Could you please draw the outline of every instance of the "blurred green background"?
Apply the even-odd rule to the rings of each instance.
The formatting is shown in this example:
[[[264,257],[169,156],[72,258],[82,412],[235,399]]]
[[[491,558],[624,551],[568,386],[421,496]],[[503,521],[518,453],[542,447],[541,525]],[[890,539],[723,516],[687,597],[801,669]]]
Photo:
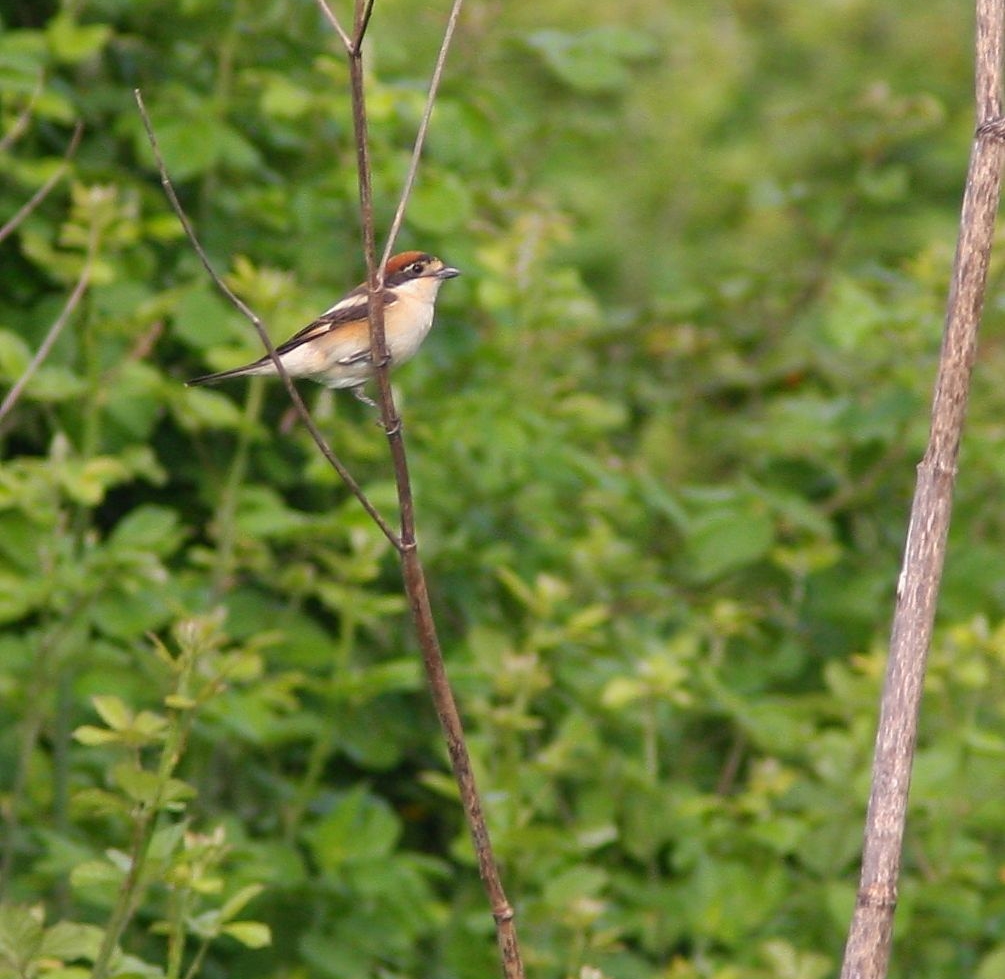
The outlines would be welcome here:
[[[530,976],[540,979],[817,979],[836,974],[852,904],[884,650],[916,464],[921,455],[973,120],[971,11],[949,0],[724,0],[706,3],[467,0],[400,246],[428,249],[465,271],[442,291],[437,326],[419,358],[396,374],[434,603]],[[132,97],[141,86],[181,197],[217,267],[282,340],[363,277],[347,69],[334,37],[310,0],[5,0],[0,18],[0,224],[57,170],[75,122],[87,127],[68,176],[0,248],[0,384],[20,377],[85,268],[91,284],[47,360],[0,428],[0,857],[0,975],[88,976],[102,940],[120,926],[123,951],[107,974],[302,979],[471,979],[499,973],[490,919],[421,674],[394,555],[289,416],[281,386],[257,381],[189,391],[183,379],[259,355],[251,327],[215,294],[165,201]],[[1005,978],[1005,586],[1003,265],[994,260],[922,726],[896,928],[894,976]],[[387,228],[410,151],[448,4],[377,0],[366,56],[378,224]],[[394,513],[386,441],[362,405],[305,384],[321,426],[375,501]]]

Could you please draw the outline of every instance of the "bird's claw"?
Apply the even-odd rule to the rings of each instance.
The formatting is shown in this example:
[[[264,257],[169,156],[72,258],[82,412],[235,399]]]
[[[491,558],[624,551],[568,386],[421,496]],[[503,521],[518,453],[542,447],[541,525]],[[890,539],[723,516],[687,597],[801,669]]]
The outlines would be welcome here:
[[[376,408],[378,407],[377,403],[364,392],[362,386],[357,386],[350,389],[353,395],[360,401],[369,407]]]

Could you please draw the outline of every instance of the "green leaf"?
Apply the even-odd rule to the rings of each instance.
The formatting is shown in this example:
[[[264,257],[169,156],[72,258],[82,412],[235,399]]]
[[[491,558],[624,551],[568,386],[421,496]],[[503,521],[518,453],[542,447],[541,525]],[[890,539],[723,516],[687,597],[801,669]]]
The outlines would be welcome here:
[[[0,328],[0,376],[5,380],[13,382],[22,376],[31,359],[32,353],[28,346],[22,338],[10,330]]]
[[[71,884],[76,888],[119,886],[121,882],[125,871],[106,860],[94,860],[79,864],[73,869],[70,876]]]
[[[41,601],[45,600],[49,593],[49,588],[46,582],[38,578],[30,578],[0,571],[0,623],[16,621],[21,618]]]
[[[605,708],[615,710],[620,710],[638,701],[651,697],[651,692],[647,683],[633,677],[614,677],[605,686],[600,701]]]
[[[690,520],[686,536],[688,561],[686,572],[695,581],[709,581],[765,558],[769,553],[774,542],[774,521],[766,509],[755,501],[733,503],[717,510],[711,510]]]
[[[974,974],[974,979],[1005,979],[1005,945],[998,945],[981,959]]]
[[[123,817],[128,816],[131,807],[120,795],[100,789],[83,789],[73,794],[72,801],[75,809],[89,816],[102,816],[113,815]]]
[[[407,213],[408,222],[420,231],[435,235],[446,235],[469,224],[473,210],[473,201],[467,185],[458,175],[448,172],[428,174],[420,178],[412,195]]]
[[[53,364],[43,364],[29,382],[26,391],[26,396],[40,402],[59,403],[79,398],[87,390],[86,381],[67,368]]]
[[[232,922],[223,926],[222,932],[234,938],[246,947],[254,949],[264,948],[271,944],[272,939],[270,927],[263,923],[251,921],[243,921],[241,922]]]
[[[627,27],[605,26],[576,33],[553,30],[542,30],[530,35],[526,40],[528,47],[539,55],[544,65],[553,73],[554,77],[576,91],[587,94],[595,94],[619,92],[627,88],[633,78],[630,68],[633,64],[652,57],[657,49],[647,34]]]
[[[197,793],[191,786],[181,780],[170,778],[164,779],[156,773],[141,768],[133,762],[122,762],[113,767],[112,773],[116,782],[133,801],[145,805],[154,805],[165,806],[194,797]]]
[[[738,860],[704,858],[696,869],[689,884],[688,910],[694,932],[712,939],[734,944],[742,934],[758,927],[778,913],[784,902],[787,891],[784,872],[779,864],[757,867],[752,880],[752,868]]]
[[[581,864],[565,870],[546,881],[543,891],[543,896],[548,905],[555,909],[562,909],[569,905],[597,895],[604,890],[608,883],[609,875],[603,868]]]
[[[556,412],[562,417],[573,419],[582,432],[599,433],[622,429],[628,420],[627,408],[624,404],[610,400],[606,400],[586,392],[577,392],[562,399],[556,406]]]
[[[49,20],[46,29],[46,38],[53,55],[60,62],[74,64],[98,54],[105,46],[112,34],[111,28],[104,24],[81,25],[76,23],[72,14],[65,10]]]
[[[114,731],[121,731],[130,728],[133,723],[134,716],[132,712],[122,699],[114,695],[97,695],[91,698],[93,706],[106,725]]]
[[[167,507],[148,505],[137,508],[126,515],[116,526],[108,542],[114,547],[126,551],[136,550],[144,553],[169,554],[177,547],[178,521],[178,514]]]
[[[221,920],[228,921],[241,912],[247,905],[264,891],[264,885],[258,884],[253,884],[242,888],[229,898],[219,909]]]
[[[161,716],[150,711],[145,710],[137,714],[130,728],[130,732],[143,744],[161,739],[168,727],[167,721]]]
[[[261,158],[253,143],[235,128],[225,124],[221,129],[221,158],[223,163],[232,169],[242,171],[249,171],[261,166]]]
[[[354,861],[379,859],[389,855],[400,834],[399,821],[384,802],[369,794],[364,787],[359,787],[342,796],[338,803],[318,824],[309,836],[312,848],[322,865],[332,871]]]
[[[226,395],[217,392],[194,388],[185,390],[174,407],[180,424],[186,429],[197,431],[205,428],[231,430],[243,427],[244,420],[238,405]]]
[[[91,604],[88,617],[101,634],[128,642],[135,637],[164,627],[171,619],[170,595],[164,592],[163,585],[169,579],[166,570],[152,559],[152,555],[136,555],[123,556],[124,567],[117,571],[116,590],[99,596]]]
[[[192,785],[180,779],[170,778],[165,783],[161,798],[162,804],[167,807],[178,808],[176,804],[196,797],[199,793]]]
[[[122,762],[113,767],[112,774],[116,784],[135,802],[145,805],[153,805],[157,799],[163,785],[161,778],[156,773],[147,771],[132,762]]]
[[[105,932],[99,927],[71,922],[59,922],[46,930],[39,949],[39,957],[73,960],[82,958],[92,961],[96,958]]]
[[[178,516],[177,512],[165,506],[143,505],[132,510],[117,523],[109,539],[110,544],[117,549],[128,550],[136,550],[144,553],[169,554],[178,547]]]
[[[267,115],[282,119],[298,119],[311,109],[315,101],[315,95],[309,90],[294,83],[290,78],[278,73],[270,73],[261,90],[261,110]]]
[[[93,747],[122,742],[122,737],[118,732],[89,725],[83,725],[74,730],[73,735],[76,740],[84,745]]]
[[[37,956],[42,941],[44,916],[41,908],[33,908],[23,905],[4,904],[0,907],[0,963],[4,960],[17,967],[17,973],[24,973],[29,965]]]
[[[249,340],[249,326],[231,306],[221,299],[206,286],[200,283],[186,290],[173,309],[173,327],[175,335],[197,350],[203,350]]]
[[[183,118],[165,113],[163,120],[156,123],[156,131],[162,154],[174,181],[184,182],[214,169],[220,160],[223,152],[220,123],[207,115],[201,118]],[[144,140],[141,144],[141,151],[145,157],[150,157],[150,151]]]
[[[790,942],[777,940],[762,943],[759,950],[769,969],[769,974],[776,979],[822,979],[833,972],[833,962],[825,956],[812,952],[803,952]]]
[[[832,286],[823,327],[824,333],[837,348],[846,351],[858,349],[871,336],[884,328],[889,323],[889,313],[863,285],[849,276],[841,276]]]
[[[420,665],[413,659],[401,659],[368,667],[364,670],[341,674],[334,682],[332,691],[334,695],[349,702],[366,703],[378,697],[391,693],[415,691],[422,688],[422,679]]]
[[[857,173],[856,182],[866,197],[880,204],[895,204],[905,199],[910,191],[911,172],[908,167],[900,164],[878,168],[864,168]]]
[[[102,456],[83,461],[66,461],[59,469],[60,482],[67,495],[73,500],[86,505],[96,505],[104,499],[106,491],[113,486],[128,480],[131,475],[130,469],[118,458],[110,456]]]
[[[286,505],[277,492],[263,486],[258,487],[243,487],[240,494],[235,522],[241,532],[256,537],[284,537],[293,532],[301,531],[309,524],[305,514]]]

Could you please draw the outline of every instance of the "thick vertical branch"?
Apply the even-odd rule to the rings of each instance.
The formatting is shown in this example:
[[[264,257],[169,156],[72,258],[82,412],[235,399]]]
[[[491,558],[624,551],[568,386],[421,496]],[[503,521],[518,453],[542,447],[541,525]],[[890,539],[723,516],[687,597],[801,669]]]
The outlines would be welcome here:
[[[919,467],[893,625],[874,756],[872,788],[867,813],[860,885],[844,956],[841,979],[883,979],[888,969],[912,764],[927,655],[931,639],[946,546],[958,456],[984,298],[1005,157],[1005,121],[1002,117],[1002,43],[1005,0],[977,0],[976,63],[977,127],[969,165],[932,412],[930,440]]]
[[[506,896],[495,859],[464,735],[461,719],[450,687],[430,605],[425,576],[417,549],[413,547],[402,552],[403,575],[411,612],[422,651],[424,664],[434,704],[443,732],[482,879],[496,925],[496,933],[505,979],[523,979],[524,973],[515,924],[515,913]]]
[[[400,423],[388,376],[388,354],[385,335],[383,289],[383,267],[377,262],[367,115],[366,111],[362,54],[363,41],[371,10],[370,4],[356,0],[353,44],[348,50],[353,119],[362,224],[364,254],[366,263],[369,294],[371,355],[374,364],[383,424],[389,440],[396,473],[402,468],[403,478],[398,479],[399,495],[403,486],[406,490],[401,516],[403,530],[414,518]],[[414,537],[404,543],[414,543]]]

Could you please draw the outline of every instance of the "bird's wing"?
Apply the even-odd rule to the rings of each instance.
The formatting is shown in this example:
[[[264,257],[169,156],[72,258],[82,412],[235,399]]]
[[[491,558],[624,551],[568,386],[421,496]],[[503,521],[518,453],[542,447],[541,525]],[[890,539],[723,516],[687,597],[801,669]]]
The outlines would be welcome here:
[[[369,315],[369,303],[367,289],[364,284],[351,291],[337,303],[276,348],[276,352],[282,355],[318,337],[352,323],[366,322]],[[394,305],[397,300],[396,294],[390,290],[384,290],[383,296],[385,309]],[[369,352],[366,350],[339,361],[343,363],[355,362],[363,354]]]
[[[371,362],[372,358],[372,353],[367,340],[367,345],[362,347],[354,352],[338,359],[338,364],[347,366],[359,363]]]

